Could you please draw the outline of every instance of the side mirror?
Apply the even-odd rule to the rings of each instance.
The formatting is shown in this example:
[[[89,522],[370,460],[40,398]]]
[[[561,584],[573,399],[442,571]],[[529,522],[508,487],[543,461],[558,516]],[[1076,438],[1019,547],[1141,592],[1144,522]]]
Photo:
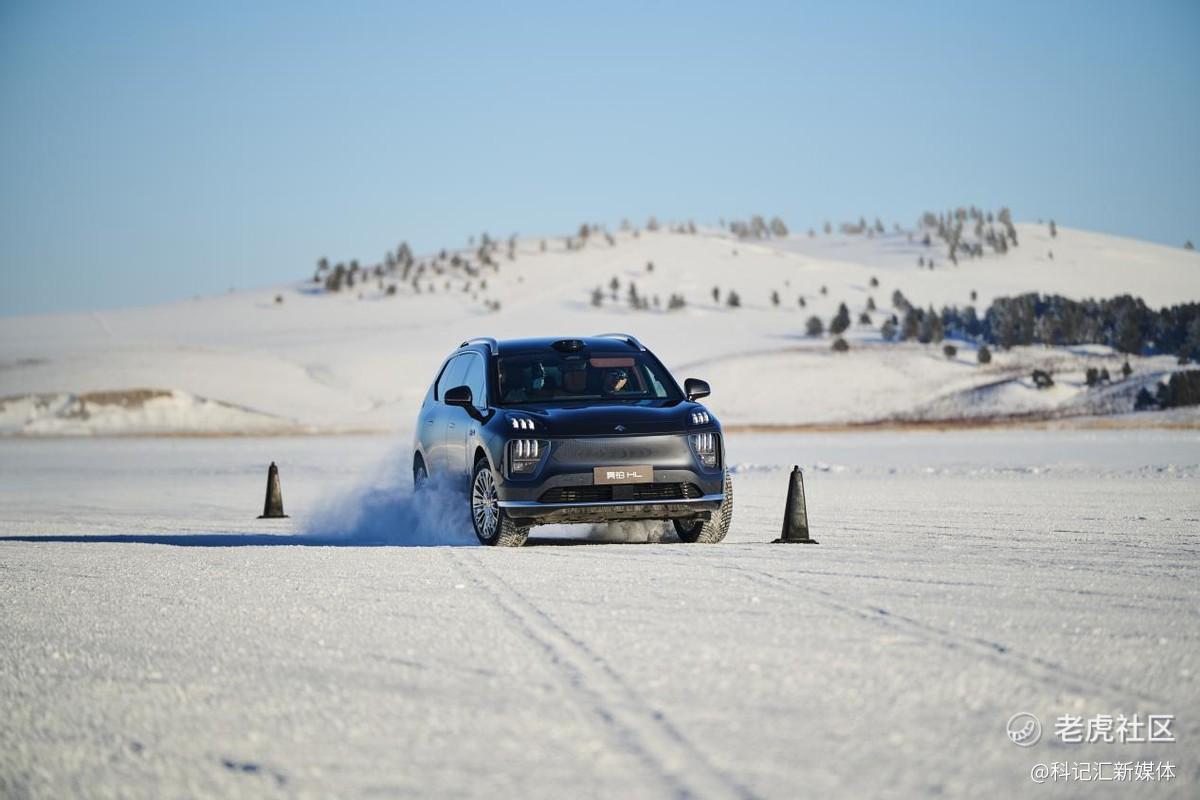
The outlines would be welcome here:
[[[470,387],[463,385],[447,389],[444,394],[444,402],[448,405],[453,406],[457,406],[470,409],[473,408],[473,399]]]
[[[688,400],[694,400],[708,396],[712,393],[709,384],[704,380],[693,378],[687,378],[684,384],[684,391]]]

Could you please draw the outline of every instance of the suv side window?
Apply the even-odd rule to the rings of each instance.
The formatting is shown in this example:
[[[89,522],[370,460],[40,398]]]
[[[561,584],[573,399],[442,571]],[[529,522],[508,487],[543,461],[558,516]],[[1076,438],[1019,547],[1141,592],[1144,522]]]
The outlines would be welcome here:
[[[479,355],[472,354],[464,357],[467,367],[463,383],[471,389],[473,405],[481,411],[487,408],[486,381],[483,359]]]
[[[467,355],[459,355],[447,363],[440,376],[435,387],[435,397],[440,400],[444,398],[445,391],[464,384],[463,378],[466,371]]]

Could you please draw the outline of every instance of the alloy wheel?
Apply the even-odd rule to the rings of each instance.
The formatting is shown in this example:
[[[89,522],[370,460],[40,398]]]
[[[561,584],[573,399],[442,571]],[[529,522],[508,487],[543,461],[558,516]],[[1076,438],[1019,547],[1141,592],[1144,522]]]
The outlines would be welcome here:
[[[489,468],[484,467],[478,471],[472,484],[471,501],[472,515],[477,533],[482,540],[490,541],[494,538],[499,519],[499,510],[498,495],[495,481]]]

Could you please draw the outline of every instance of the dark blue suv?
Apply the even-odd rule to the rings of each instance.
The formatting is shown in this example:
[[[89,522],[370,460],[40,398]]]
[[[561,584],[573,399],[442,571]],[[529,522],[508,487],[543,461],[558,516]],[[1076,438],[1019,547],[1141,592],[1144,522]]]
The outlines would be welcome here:
[[[584,338],[545,338],[499,341],[489,338],[467,340],[444,361],[422,404],[414,442],[413,473],[417,489],[434,476],[467,493],[473,526],[482,544],[521,546],[533,525],[671,519],[681,541],[714,543],[724,539],[732,519],[733,499],[719,422],[698,400],[711,392],[706,381],[687,379],[682,390],[657,358],[631,335],[609,334]]]

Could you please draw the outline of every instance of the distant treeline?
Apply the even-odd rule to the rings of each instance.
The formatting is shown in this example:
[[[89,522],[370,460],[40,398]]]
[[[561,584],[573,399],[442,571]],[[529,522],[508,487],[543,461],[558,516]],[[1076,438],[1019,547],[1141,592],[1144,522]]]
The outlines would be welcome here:
[[[979,316],[974,307],[944,307],[939,315],[931,309],[927,311],[912,306],[897,291],[893,304],[905,314],[897,332],[902,339],[915,338],[925,341],[939,341],[943,336],[981,341],[1007,348],[1015,346],[1036,344],[1057,345],[1102,344],[1124,353],[1172,354],[1187,360],[1200,360],[1200,303],[1189,303],[1153,310],[1142,299],[1124,295],[1109,299],[1077,301],[1057,295],[1045,296],[1035,293],[995,299],[983,315]]]

